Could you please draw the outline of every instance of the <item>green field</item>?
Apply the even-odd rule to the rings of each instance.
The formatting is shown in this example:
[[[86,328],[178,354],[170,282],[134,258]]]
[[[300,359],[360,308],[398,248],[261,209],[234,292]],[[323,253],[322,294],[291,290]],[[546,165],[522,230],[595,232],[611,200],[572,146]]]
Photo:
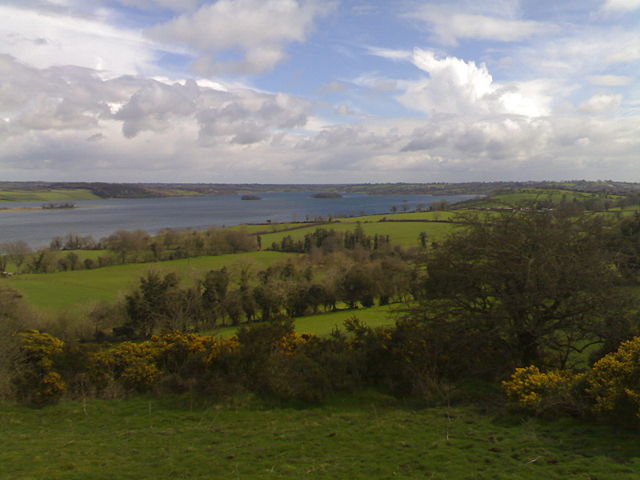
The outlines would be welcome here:
[[[544,201],[549,200],[555,203],[559,203],[563,201],[584,200],[598,197],[598,194],[592,193],[558,189],[523,189],[505,193],[501,193],[479,200],[467,202],[468,206],[487,208],[499,208],[510,207],[521,202],[534,201]],[[623,197],[611,194],[606,197],[614,201]]]
[[[418,246],[418,240],[420,232],[426,232],[429,236],[430,240],[441,240],[454,231],[459,228],[456,224],[429,222],[366,222],[360,224],[366,234],[372,236],[376,234],[381,235],[389,235],[391,242],[400,244],[407,247]],[[262,235],[262,244],[263,248],[269,248],[273,242],[279,243],[285,236],[289,235],[295,240],[299,240],[303,239],[305,235],[312,232],[318,228],[323,228],[339,232],[352,231],[356,228],[357,223],[347,223],[342,221],[339,223],[335,223],[319,227],[315,226],[284,232],[279,232]]]
[[[444,211],[420,212],[392,213],[353,217],[337,218],[338,221],[347,223],[362,222],[377,222],[383,219],[392,220],[449,220],[459,213],[459,211]]]
[[[249,233],[275,232],[297,228],[302,228],[310,226],[308,222],[299,222],[297,223],[282,223],[260,224],[245,224],[228,227],[229,230],[233,230],[244,231]]]
[[[39,410],[0,403],[3,444],[0,450],[0,479],[16,480],[279,479],[285,478],[360,479],[414,479],[469,480],[473,479],[610,480],[637,479],[640,475],[640,443],[636,434],[614,431],[610,428],[572,420],[544,421],[501,414],[482,414],[470,407],[412,408],[391,397],[373,392],[334,397],[324,406],[273,406],[248,398],[236,398],[232,403],[218,404],[173,397],[79,402],[66,402]]]
[[[254,264],[262,266],[285,257],[287,254],[267,251],[183,259],[161,262],[121,265],[96,269],[44,274],[31,274],[19,275],[9,279],[0,279],[0,284],[14,288],[23,294],[29,305],[45,310],[59,310],[67,308],[85,307],[103,301],[112,302],[136,284],[143,275],[152,270],[163,273],[175,272],[186,282],[202,275],[206,271],[236,264]]]
[[[330,334],[334,329],[343,329],[345,320],[355,317],[367,325],[372,328],[394,324],[393,311],[401,307],[398,305],[388,305],[384,306],[377,306],[369,308],[347,309],[331,312],[322,313],[300,317],[294,319],[296,332],[313,334],[321,336]],[[239,327],[234,326],[220,328],[202,333],[225,338],[229,338],[235,335]]]
[[[87,189],[53,189],[51,190],[41,190],[37,191],[23,190],[8,190],[0,191],[0,202],[4,201],[17,202],[57,202],[68,201],[91,200],[98,200],[100,198]]]

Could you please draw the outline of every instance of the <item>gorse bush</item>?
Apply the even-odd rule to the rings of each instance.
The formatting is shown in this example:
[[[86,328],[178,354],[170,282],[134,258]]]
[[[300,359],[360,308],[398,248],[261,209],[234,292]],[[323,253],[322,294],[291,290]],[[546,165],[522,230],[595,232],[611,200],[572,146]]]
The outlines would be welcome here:
[[[584,408],[580,401],[579,386],[584,378],[584,374],[574,374],[567,371],[555,370],[544,372],[533,366],[516,369],[511,378],[502,384],[509,398],[520,407],[537,415],[546,416],[556,416],[564,414],[577,414],[582,412]]]
[[[587,392],[593,399],[595,413],[612,416],[620,420],[640,423],[640,336],[622,343],[617,351],[606,355],[595,363],[587,376]]]
[[[66,384],[61,375],[55,370],[56,364],[63,351],[64,343],[60,340],[46,333],[31,330],[19,335],[22,337],[21,358],[17,366],[17,373],[14,379],[18,399],[25,403],[37,406],[42,406],[56,402],[66,390]]]
[[[502,384],[510,399],[520,407],[539,415],[579,414],[606,417],[627,425],[640,425],[640,336],[621,343],[617,350],[604,356],[585,372],[576,373],[557,370],[543,372],[534,366],[516,369],[511,378]]]

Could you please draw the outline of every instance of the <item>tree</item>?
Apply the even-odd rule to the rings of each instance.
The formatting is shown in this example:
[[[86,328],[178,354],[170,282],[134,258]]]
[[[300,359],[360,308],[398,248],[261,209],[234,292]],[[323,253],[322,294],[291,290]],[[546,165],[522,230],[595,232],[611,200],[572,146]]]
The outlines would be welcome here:
[[[227,291],[230,279],[226,268],[224,266],[222,269],[209,271],[200,283],[200,289],[203,309],[213,324],[223,315],[225,309],[223,304]]]
[[[3,244],[3,250],[8,260],[16,265],[16,271],[20,271],[21,266],[27,259],[28,255],[32,253],[32,250],[26,242],[22,241],[16,241]]]
[[[556,216],[553,212],[531,213],[526,210],[515,210],[484,218],[466,218],[469,225],[467,229],[428,252],[426,262],[426,274],[418,291],[419,307],[413,309],[411,317],[445,329],[449,328],[501,342],[515,366],[538,365],[566,366],[572,353],[584,350],[588,345],[605,341],[606,330],[603,326],[621,316],[620,306],[624,304],[618,288],[618,274],[608,250],[604,248],[606,225],[598,218]]]
[[[146,232],[139,230],[131,232],[123,230],[118,230],[103,241],[106,248],[119,254],[121,263],[125,263],[129,254],[134,255],[146,249],[148,245],[150,238]]]
[[[179,293],[177,276],[173,273],[169,273],[163,278],[160,274],[151,271],[145,277],[140,278],[140,285],[138,289],[125,297],[125,303],[128,320],[122,327],[131,331],[135,337],[146,338],[151,336],[157,326],[165,324],[176,312],[171,303],[175,296]]]

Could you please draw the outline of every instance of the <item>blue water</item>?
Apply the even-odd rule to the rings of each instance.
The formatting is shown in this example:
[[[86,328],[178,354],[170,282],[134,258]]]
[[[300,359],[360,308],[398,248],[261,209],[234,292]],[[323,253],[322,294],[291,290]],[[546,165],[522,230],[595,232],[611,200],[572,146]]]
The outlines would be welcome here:
[[[96,240],[105,237],[119,229],[130,230],[140,229],[153,233],[163,228],[193,228],[200,229],[211,226],[228,226],[247,223],[303,221],[319,216],[349,216],[380,213],[388,213],[395,204],[401,212],[405,203],[411,211],[419,204],[427,205],[437,201],[445,200],[451,203],[474,197],[466,195],[437,196],[427,195],[393,195],[371,196],[363,194],[346,194],[341,198],[318,199],[305,192],[290,193],[260,193],[262,200],[252,201],[241,200],[241,195],[224,195],[220,196],[109,200],[75,201],[76,207],[98,207],[60,210],[41,210],[10,212],[0,211],[0,243],[21,240],[35,247],[48,245],[53,237],[74,233],[93,236]],[[41,203],[25,202],[1,202],[0,208],[22,207],[39,207]]]

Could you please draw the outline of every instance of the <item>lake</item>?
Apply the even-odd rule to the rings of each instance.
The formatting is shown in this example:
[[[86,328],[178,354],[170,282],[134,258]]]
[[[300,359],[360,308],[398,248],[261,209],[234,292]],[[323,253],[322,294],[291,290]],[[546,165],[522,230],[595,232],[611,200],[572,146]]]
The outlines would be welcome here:
[[[434,196],[430,195],[382,195],[346,194],[341,198],[313,198],[309,192],[277,192],[271,193],[260,193],[261,200],[242,200],[240,195],[226,195],[202,197],[185,197],[75,201],[76,209],[39,209],[41,202],[0,202],[2,208],[36,207],[36,210],[22,211],[0,211],[0,243],[23,240],[35,247],[48,245],[52,237],[75,233],[82,235],[92,235],[96,240],[105,237],[119,229],[130,230],[141,229],[153,234],[163,228],[190,228],[201,229],[211,226],[228,226],[251,223],[302,221],[320,216],[349,216],[390,212],[394,205],[401,211],[407,208],[413,211],[420,203],[425,207],[434,202],[445,200],[452,203],[476,197],[471,195]]]

